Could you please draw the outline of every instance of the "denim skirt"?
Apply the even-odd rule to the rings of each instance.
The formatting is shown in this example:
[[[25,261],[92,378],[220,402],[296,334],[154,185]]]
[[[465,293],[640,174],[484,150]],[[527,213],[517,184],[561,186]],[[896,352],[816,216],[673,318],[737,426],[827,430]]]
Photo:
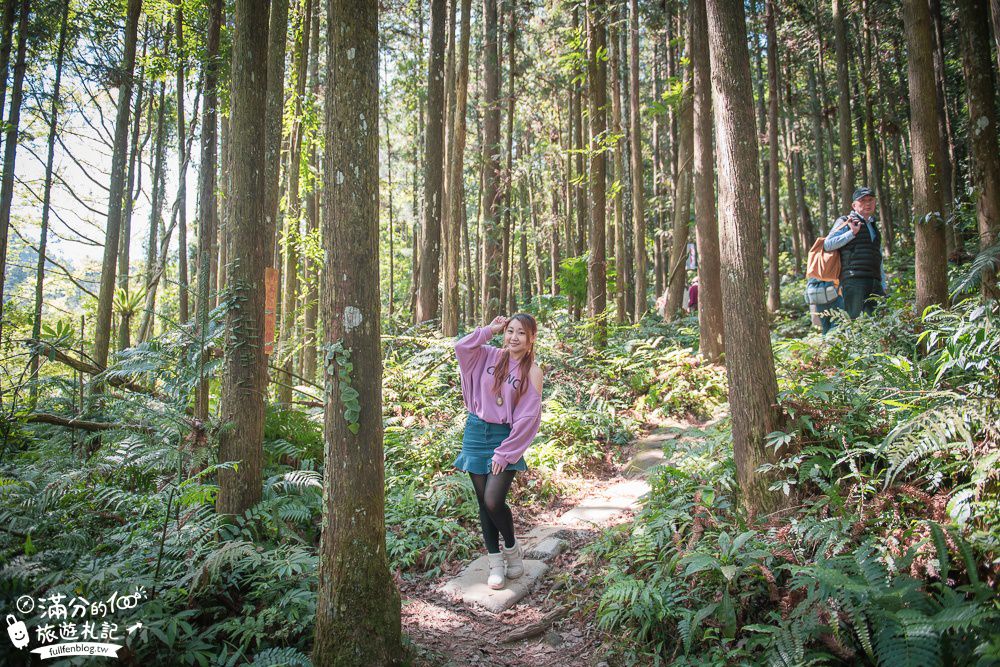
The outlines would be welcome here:
[[[458,469],[477,474],[487,474],[491,472],[492,457],[496,448],[508,437],[511,431],[511,425],[486,422],[470,411],[468,414],[463,436],[462,449],[453,464]],[[523,456],[518,461],[507,466],[505,470],[528,470]]]

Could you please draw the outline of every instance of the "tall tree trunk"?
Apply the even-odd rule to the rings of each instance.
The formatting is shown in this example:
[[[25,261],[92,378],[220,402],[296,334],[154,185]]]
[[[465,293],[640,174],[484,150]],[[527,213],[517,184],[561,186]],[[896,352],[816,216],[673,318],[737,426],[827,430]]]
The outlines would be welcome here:
[[[269,242],[266,266],[277,266],[278,258],[273,256],[273,246],[277,231],[281,184],[280,174],[281,164],[282,126],[284,106],[284,86],[289,0],[272,0],[270,7],[267,46],[266,110],[264,118],[265,134],[265,195],[264,210]],[[242,159],[237,152],[237,160]]]
[[[864,111],[856,105],[851,116],[856,126],[852,129],[857,139],[860,156],[859,162],[861,167],[860,184],[871,184],[869,174],[869,165],[866,159],[867,150],[864,123]],[[849,52],[849,81],[852,99],[861,100],[861,105],[866,104],[858,85],[859,74],[858,55],[853,47]]]
[[[484,155],[482,218],[483,224],[483,319],[487,321],[491,320],[501,312],[501,283],[502,243],[498,218],[499,173],[500,169],[498,150],[500,139],[499,78],[499,62],[497,50],[498,31],[497,26],[497,0],[484,0],[484,22],[485,27],[484,42],[484,133],[482,146]]]
[[[268,90],[260,83],[266,80],[268,68],[268,4],[266,0],[236,0],[231,64],[232,80],[231,116],[233,161],[230,206],[231,259],[228,279],[230,304],[227,309],[224,358],[221,393],[221,423],[232,426],[219,430],[219,462],[236,461],[239,468],[218,470],[219,490],[215,507],[220,514],[241,514],[260,500],[262,492],[263,434],[267,380],[263,340],[264,328],[264,275],[271,249],[271,238],[264,208],[266,199],[265,160],[267,127],[259,121],[266,116]]]
[[[768,289],[767,308],[770,313],[776,313],[781,307],[780,296],[779,247],[780,238],[779,215],[779,182],[780,176],[778,166],[778,99],[779,85],[774,0],[767,0],[766,7],[767,54],[768,72],[768,143],[769,165],[769,200],[771,204],[769,213],[768,256]]]
[[[822,230],[827,228],[830,218],[827,195],[827,176],[823,126],[823,117],[814,64],[810,59],[807,63],[808,82],[811,104],[813,141],[815,146],[815,168],[818,180],[816,188]]]
[[[583,111],[584,99],[582,84],[578,84],[574,86],[575,100],[575,112],[574,145],[577,151],[575,157],[575,177],[577,181],[575,192],[576,227],[574,232],[575,250],[576,256],[582,256],[587,246],[587,225],[588,213],[587,202],[586,167],[584,157],[584,151],[587,147],[585,140],[584,115]],[[580,28],[578,11],[574,9],[573,24],[574,30],[579,29],[585,30],[585,26]],[[577,303],[574,308],[575,317],[579,319],[582,304]],[[586,40],[586,34],[582,34],[581,38]]]
[[[412,197],[413,224],[412,237],[412,262],[409,307],[413,324],[417,324],[417,301],[419,288],[420,264],[421,260],[424,207],[426,203],[423,199],[419,179],[423,171],[423,165],[426,159],[425,148],[425,116],[427,104],[427,97],[422,88],[417,86],[415,99],[417,132],[413,146]],[[417,30],[414,36],[414,51],[417,55],[417,69],[424,65],[424,1],[420,0],[416,2],[417,16]]]
[[[10,223],[15,170],[16,153],[18,141],[20,109],[22,101],[28,30],[29,0],[21,0],[18,30],[18,44],[14,72],[10,111],[5,134],[5,145],[2,182],[0,186],[0,333],[2,333],[3,294],[6,275],[6,265],[8,230]]]
[[[166,82],[161,80],[157,106],[156,136],[155,140],[152,182],[151,205],[146,253],[145,276],[145,301],[143,317],[138,334],[138,342],[147,342],[151,337],[154,322],[156,295],[159,279],[158,248],[158,231],[162,223],[162,211],[164,199],[164,165],[165,139],[165,121],[166,113],[165,94]]]
[[[392,161],[393,151],[391,137],[391,128],[387,106],[383,105],[383,122],[385,129],[385,149],[387,169],[388,209],[389,264],[389,292],[387,302],[387,315],[390,320],[393,318],[395,310],[395,225],[393,199],[393,182]],[[315,162],[315,148],[313,154],[313,162]],[[307,215],[312,219],[313,211]],[[312,196],[308,202],[312,205]],[[310,380],[313,376],[308,376]]]
[[[544,259],[542,226],[539,220],[539,210],[541,203],[536,196],[532,177],[530,173],[525,178],[525,195],[531,220],[533,240],[533,246],[535,293],[540,296],[546,292],[546,267]]]
[[[515,298],[513,258],[514,252],[512,216],[514,206],[513,173],[513,147],[516,98],[514,90],[515,80],[515,56],[516,0],[507,0],[509,12],[506,19],[507,37],[507,45],[506,54],[508,61],[506,132],[506,165],[503,189],[504,209],[504,245],[505,251],[504,276],[506,284],[507,304],[507,313],[515,313],[518,309]]]
[[[100,367],[106,367],[111,335],[113,292],[116,280],[117,260],[122,219],[128,135],[134,71],[136,56],[137,30],[142,0],[128,0],[125,30],[125,39],[121,70],[123,78],[118,97],[109,196],[109,207],[95,330],[94,361]]]
[[[338,84],[326,88],[326,171],[323,244],[330,266],[324,273],[321,311],[326,345],[334,354],[327,364],[324,430],[325,451],[323,528],[320,549],[318,600],[312,660],[317,667],[340,665],[394,665],[403,659],[400,597],[392,577],[385,548],[383,427],[382,422],[382,359],[380,326],[378,206],[378,4],[373,0],[328,0],[328,24],[339,29],[328,30],[327,80]],[[354,52],[351,60],[335,55]]]
[[[442,330],[445,336],[454,336],[458,334],[460,297],[459,288],[459,276],[462,245],[461,233],[464,216],[464,158],[467,134],[466,118],[469,72],[469,53],[471,26],[471,0],[461,0],[460,37],[456,54],[456,66],[453,97],[454,101],[453,125],[450,133],[451,137],[448,146],[450,152],[448,184],[447,221],[446,231],[448,251],[446,259],[444,287],[444,307]]]
[[[931,33],[933,54],[934,78],[937,90],[937,109],[942,161],[936,168],[940,178],[940,182],[947,249],[947,257],[961,250],[961,241],[958,236],[957,228],[951,220],[954,206],[956,175],[958,164],[955,158],[951,115],[946,96],[944,38],[943,34],[941,5],[940,0],[929,0],[931,19]]]
[[[438,294],[439,281],[444,157],[443,153],[445,113],[444,102],[444,72],[446,17],[446,0],[431,0],[431,26],[430,55],[428,63],[428,116],[426,132],[424,175],[424,195],[425,205],[416,317],[418,323],[438,318],[439,299]]]
[[[872,37],[872,26],[868,0],[862,0],[862,6],[864,21],[864,39],[861,69],[861,84],[863,88],[866,156],[869,167],[869,182],[876,192],[880,220],[882,228],[884,253],[887,257],[890,253],[893,230],[891,209],[887,194],[884,190],[882,176],[883,167],[879,146],[876,137],[872,83],[875,78],[873,70]]]
[[[824,36],[829,34],[828,29],[823,23],[822,5],[825,0],[814,0],[814,12],[816,19],[815,31],[817,36],[817,43],[818,59],[816,71],[818,75],[819,98],[823,112],[821,120],[825,136],[825,145],[829,147],[827,153],[829,180],[828,201],[831,206],[828,217],[824,218],[821,225],[821,232],[825,232],[832,224],[832,219],[838,215],[838,196],[840,173],[838,159],[836,155],[833,124],[827,116],[827,110],[831,108],[826,71],[826,52]]]
[[[694,147],[693,124],[693,74],[690,64],[684,69],[682,92],[677,113],[678,121],[678,133],[677,172],[673,212],[672,240],[667,268],[667,295],[665,315],[668,320],[675,318],[681,311],[685,287],[687,280],[686,262],[688,255],[688,246],[690,222],[690,209],[693,168],[692,162]],[[691,42],[689,28],[686,41],[689,59]]]
[[[140,65],[132,123],[122,220],[122,227],[119,242],[117,281],[118,286],[125,294],[129,294],[129,272],[131,237],[131,222],[135,200],[138,198],[138,192],[133,196],[135,185],[137,162],[141,168],[141,149],[139,141],[145,80],[145,65]],[[118,349],[124,349],[131,346],[131,312],[121,312],[119,326]],[[148,28],[146,29],[143,44],[142,61],[145,61],[147,48]],[[140,168],[138,191],[141,190],[141,170]]]
[[[911,111],[910,135],[913,179],[913,216],[916,233],[916,309],[918,314],[932,304],[946,305],[948,299],[946,243],[943,218],[942,177],[937,167],[946,158],[942,155],[937,112],[937,90],[934,78],[932,30],[931,19],[926,0],[904,0],[902,12],[908,53],[908,80]]]
[[[584,142],[584,118],[583,109],[584,99],[581,85],[577,85],[574,90],[575,102],[573,109],[575,113],[574,122],[574,144],[576,152],[575,157],[574,177],[576,181],[574,188],[575,199],[574,204],[575,219],[576,225],[573,231],[574,253],[575,257],[582,257],[587,245],[586,221],[588,217],[587,198],[585,181],[587,174],[584,159],[584,152],[586,148]],[[580,319],[584,303],[574,298],[571,305],[571,317],[576,321]]]
[[[853,191],[855,189],[851,121],[851,112],[848,61],[848,47],[844,9],[844,0],[832,0],[835,46],[837,67],[839,135],[840,165],[840,203],[842,211],[850,209]]]
[[[3,13],[0,23],[0,118],[2,118],[6,103],[7,81],[9,65],[9,60],[13,38],[13,27],[16,16],[17,0],[4,0]],[[5,133],[0,133],[1,140]],[[0,272],[0,279],[2,279],[2,272]]]
[[[575,216],[575,189],[572,183],[575,161],[575,157],[572,153],[575,143],[575,124],[576,116],[574,102],[574,90],[575,86],[572,82],[567,89],[567,132],[565,141],[561,146],[565,162],[563,172],[565,211],[564,220],[566,256],[568,258],[574,256],[573,223]]]
[[[997,114],[994,104],[995,92],[989,36],[988,9],[986,0],[960,0],[957,4],[960,24],[963,70],[966,86],[969,115],[969,143],[972,160],[971,180],[975,189],[980,251],[995,245],[1000,232],[1000,158],[997,151]],[[984,298],[993,299],[1000,297],[996,280],[996,261],[982,274],[981,285]]]
[[[785,57],[785,92],[785,113],[781,115],[784,128],[783,134],[785,146],[787,184],[789,215],[792,234],[795,264],[795,275],[800,276],[804,275],[803,264],[803,256],[809,251],[809,245],[804,241],[799,218],[800,205],[799,192],[796,186],[797,176],[796,166],[799,158],[799,149],[796,139],[795,122],[796,116],[792,85],[793,75],[790,56],[786,50]],[[807,208],[804,199],[801,203],[802,209]]]
[[[614,227],[617,231],[614,238],[615,276],[615,323],[621,326],[626,320],[627,313],[625,292],[626,288],[624,215],[623,206],[624,189],[620,187],[614,197]],[[617,14],[609,27],[609,55],[612,102],[612,132],[620,136],[624,136],[622,121],[622,103],[620,75],[621,69],[620,43],[617,26]],[[613,148],[611,166],[611,182],[622,182],[625,176],[623,146],[623,139],[617,139]]]
[[[220,137],[220,160],[221,164],[219,173],[218,230],[219,258],[217,272],[215,307],[222,301],[226,287],[228,256],[228,232],[229,198],[231,190],[231,127],[230,116],[228,112],[221,118]],[[230,23],[225,16],[225,6],[223,21],[228,27]]]
[[[760,28],[758,13],[758,0],[750,0],[749,30],[754,31],[755,36],[752,41],[754,46],[752,56],[755,91],[758,135],[762,137],[768,134],[767,123],[768,119],[765,92],[765,78],[766,74],[763,66],[764,56],[764,46],[757,32],[767,32]],[[760,170],[761,181],[760,188],[763,195],[764,215],[762,222],[766,242],[770,233],[769,223],[772,206],[770,183],[770,162],[765,159],[761,150],[760,158],[762,162]]]
[[[519,209],[518,233],[519,241],[519,252],[518,265],[521,303],[527,304],[533,297],[533,293],[528,264],[528,248],[527,243],[529,214],[526,210],[527,190],[523,180],[519,194],[521,205]],[[513,308],[510,312],[516,312]]]
[[[617,33],[617,43],[615,48],[620,56],[618,60],[619,102],[622,112],[620,116],[620,133],[624,136],[619,143],[620,158],[618,162],[621,174],[618,178],[621,188],[619,198],[621,204],[622,220],[620,227],[622,237],[624,287],[625,321],[635,322],[636,305],[634,239],[635,234],[631,229],[631,222],[633,218],[631,175],[630,164],[631,156],[628,125],[631,111],[626,111],[630,103],[629,68],[628,56],[629,48],[629,32],[622,27]],[[621,5],[619,9],[622,21],[628,15],[625,6]],[[646,229],[646,222],[642,228]]]
[[[36,271],[35,296],[32,335],[33,340],[40,340],[47,241],[50,212],[54,151],[60,106],[60,98],[62,71],[65,48],[70,0],[62,0],[62,4],[57,55],[55,65],[55,75],[50,109],[46,164],[44,181],[40,236],[38,248],[38,259]],[[32,403],[37,396],[37,386],[39,363],[38,354],[33,354],[31,358]]]
[[[664,222],[663,184],[664,174],[661,113],[653,116],[652,141],[652,192],[655,203],[653,209],[654,245],[653,251],[654,285],[654,291],[657,299],[662,295],[665,289],[663,264]],[[655,99],[662,99],[659,64],[660,59],[658,40],[654,39],[653,86]],[[633,132],[630,123],[629,132]]]
[[[593,341],[597,347],[603,347],[607,341],[606,302],[606,259],[605,236],[606,214],[606,152],[594,151],[590,160],[591,216],[588,270],[588,316],[597,319]],[[604,0],[588,0],[588,77],[589,85],[590,145],[592,150],[602,141],[607,130],[606,111],[607,86],[606,55],[607,44],[605,23],[606,5]]]
[[[189,296],[187,226],[186,213],[187,208],[186,177],[188,160],[185,121],[185,78],[187,59],[184,42],[183,19],[183,4],[178,0],[175,11],[177,58],[176,85],[177,101],[178,173],[178,205],[179,225],[178,230],[179,238],[178,261],[179,279],[179,321],[185,324],[189,318]]]
[[[878,84],[876,90],[878,102],[879,135],[881,139],[881,148],[880,155],[882,167],[882,174],[880,183],[881,193],[878,197],[880,206],[884,205],[884,212],[879,214],[883,219],[883,254],[887,258],[892,255],[896,234],[896,219],[892,203],[899,197],[892,197],[890,193],[903,193],[902,188],[893,190],[891,177],[893,169],[890,164],[889,145],[886,129],[893,128],[894,139],[898,139],[898,124],[891,119],[887,111],[885,102],[890,93],[884,79],[882,58],[877,56],[872,59],[872,65],[875,69]],[[877,30],[872,30],[874,37],[875,54],[882,54]]]
[[[777,386],[764,302],[763,285],[760,280],[763,249],[760,231],[758,156],[746,28],[743,5],[725,0],[708,0],[707,7],[719,178],[719,191],[722,291],[734,455],[743,502],[749,511],[758,514],[770,511],[779,504],[780,498],[770,490],[768,477],[756,471],[759,466],[775,459],[776,455],[767,451],[764,439],[779,423],[776,408]]]
[[[806,189],[804,175],[804,162],[801,152],[793,152],[794,185],[800,205],[799,210],[800,214],[799,225],[799,230],[803,254],[807,260],[809,250],[816,237],[809,206],[806,199]],[[797,142],[795,135],[793,135],[793,142]]]
[[[698,302],[699,334],[699,348],[702,355],[711,363],[719,363],[725,350],[721,284],[719,238],[715,194],[711,73],[705,0],[691,0],[691,41],[690,54],[693,77],[693,131],[694,137],[693,176],[699,285]]]
[[[629,95],[630,99],[631,151],[631,163],[634,257],[635,279],[635,322],[639,321],[647,309],[646,252],[645,245],[644,199],[641,139],[641,120],[639,104],[639,55],[638,0],[629,0],[630,12],[630,43],[629,62],[630,84]]]
[[[312,0],[304,0],[300,8],[298,19],[299,27],[293,49],[293,62],[295,81],[292,128],[289,139],[290,143],[284,239],[284,262],[280,334],[281,348],[281,371],[278,375],[277,397],[279,402],[289,406],[292,400],[294,354],[292,353],[298,302],[299,248],[301,232],[300,168],[302,141],[302,102],[305,91],[311,21]]]
[[[307,284],[304,291],[305,299],[305,309],[302,374],[306,380],[315,381],[317,362],[317,328],[319,304],[318,299],[319,264],[314,260],[307,257],[305,264],[305,273]],[[306,202],[307,235],[318,235],[319,225],[319,201],[320,165],[318,156],[319,130],[317,129],[310,135],[308,183],[309,189]],[[313,114],[319,114],[319,42],[321,3],[317,0],[313,11],[311,33],[311,46],[309,52],[309,83],[310,91],[308,102]],[[394,257],[392,245],[394,225],[392,200],[391,149],[388,155],[389,193],[390,258]],[[392,291],[390,297],[390,317],[392,314]],[[390,270],[392,270],[392,260],[390,260]]]
[[[213,257],[216,253],[216,203],[218,72],[218,57],[223,7],[223,0],[210,0],[208,7],[208,29],[204,67],[203,126],[200,145],[199,184],[198,267],[197,329],[199,340],[199,383],[197,388],[195,404],[195,417],[203,422],[207,420],[209,409],[209,383],[204,371],[206,360],[207,335],[210,306],[210,295],[213,286],[211,266]]]

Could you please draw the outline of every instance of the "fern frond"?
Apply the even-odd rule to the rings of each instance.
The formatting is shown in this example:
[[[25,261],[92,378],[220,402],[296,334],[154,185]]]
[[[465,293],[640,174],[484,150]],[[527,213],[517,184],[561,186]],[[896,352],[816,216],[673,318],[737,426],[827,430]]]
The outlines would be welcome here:
[[[882,444],[882,452],[888,460],[890,465],[885,479],[885,488],[891,486],[896,476],[905,469],[919,460],[937,452],[960,446],[972,447],[972,436],[966,421],[968,416],[960,405],[950,404],[927,411],[901,424],[892,430]]]
[[[292,647],[286,647],[284,648],[275,648],[267,649],[256,654],[252,663],[248,663],[252,667],[312,667],[312,663],[308,656],[297,649]]]

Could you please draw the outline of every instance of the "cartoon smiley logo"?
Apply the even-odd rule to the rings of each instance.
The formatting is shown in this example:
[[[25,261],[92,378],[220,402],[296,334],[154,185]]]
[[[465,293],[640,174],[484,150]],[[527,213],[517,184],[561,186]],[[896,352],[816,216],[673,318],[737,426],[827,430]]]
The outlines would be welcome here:
[[[19,649],[26,647],[30,642],[27,629],[23,621],[18,620],[13,614],[8,614],[6,618],[8,627],[8,634],[14,646]]]

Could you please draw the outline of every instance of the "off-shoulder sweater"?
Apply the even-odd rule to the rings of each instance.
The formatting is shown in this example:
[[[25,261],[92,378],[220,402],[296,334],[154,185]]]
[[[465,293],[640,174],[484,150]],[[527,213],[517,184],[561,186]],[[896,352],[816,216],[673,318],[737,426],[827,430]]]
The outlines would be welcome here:
[[[541,421],[541,396],[529,377],[521,378],[518,365],[511,361],[506,379],[501,385],[500,394],[503,400],[503,405],[497,405],[496,396],[493,392],[494,371],[502,350],[487,344],[494,335],[489,327],[477,327],[474,331],[457,341],[455,345],[456,356],[458,360],[463,398],[467,410],[486,422],[511,424],[511,432],[494,451],[493,461],[505,466],[518,461],[531,443],[539,429]],[[522,383],[527,383],[527,387],[522,395],[515,400],[515,395]]]

